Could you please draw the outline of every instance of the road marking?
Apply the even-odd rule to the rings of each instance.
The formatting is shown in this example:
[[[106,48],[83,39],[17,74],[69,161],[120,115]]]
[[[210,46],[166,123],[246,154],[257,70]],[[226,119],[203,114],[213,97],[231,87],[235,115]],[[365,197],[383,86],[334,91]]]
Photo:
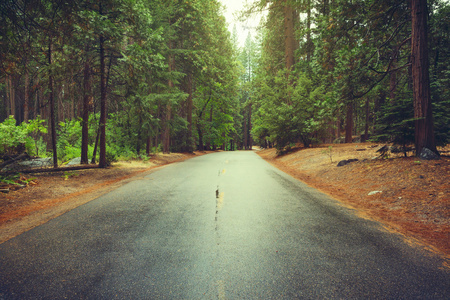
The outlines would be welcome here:
[[[223,205],[224,196],[224,192],[221,192],[217,198],[216,203],[216,210],[218,211],[222,209]]]

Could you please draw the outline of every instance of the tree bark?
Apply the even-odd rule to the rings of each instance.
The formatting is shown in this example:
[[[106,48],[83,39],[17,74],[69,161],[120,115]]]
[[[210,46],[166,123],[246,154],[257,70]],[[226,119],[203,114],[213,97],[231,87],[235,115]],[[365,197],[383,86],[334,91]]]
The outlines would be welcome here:
[[[146,146],[146,155],[149,156],[150,154],[152,145],[151,144],[152,141],[151,136],[149,136],[147,137]]]
[[[365,104],[365,127],[364,136],[362,140],[362,142],[366,142],[368,139],[369,135],[369,131],[370,113],[370,107],[369,98],[367,98]]]
[[[312,54],[312,50],[311,31],[311,11],[312,9],[311,4],[311,0],[308,0],[307,3],[307,29],[306,42],[307,62],[309,63],[311,62]]]
[[[192,152],[194,150],[193,145],[193,141],[192,136],[193,138],[192,129],[192,124],[193,102],[193,75],[191,69],[189,69],[187,75],[187,79],[186,77],[187,83],[186,92],[188,93],[187,104],[187,117],[188,127],[187,146],[187,150],[188,152]]]
[[[138,127],[136,147],[136,155],[139,156],[140,154],[141,148],[142,130],[142,122],[143,122],[142,118],[142,114],[139,114],[138,122]]]
[[[27,68],[25,65],[25,73],[24,100],[23,108],[24,116],[24,121],[27,122],[29,118],[29,110],[30,102],[29,83],[29,73]]]
[[[345,143],[352,143],[353,122],[353,105],[352,101],[350,101],[347,103],[346,122],[346,128]]]
[[[203,151],[204,150],[203,137],[203,133],[201,127],[201,126],[198,122],[197,124],[197,129],[199,141],[198,144],[199,142],[198,149],[199,151]]]
[[[56,134],[55,115],[54,98],[54,94],[53,77],[52,72],[50,69],[49,78],[49,102],[50,110],[49,114],[51,131],[51,139],[53,155],[53,163],[54,169],[58,167],[57,155]],[[50,67],[52,64],[52,39],[50,36],[49,40],[48,51],[48,61]]]
[[[252,126],[251,118],[252,116],[252,103],[250,102],[248,106],[248,134],[248,150],[252,150],[253,142],[251,134]]]
[[[11,115],[15,116],[15,89],[13,79],[13,75],[7,75],[7,81],[6,79],[7,87],[8,100],[6,101],[7,105],[7,118],[10,114]]]
[[[246,150],[247,150],[248,140],[248,120],[246,115],[247,113],[246,108],[244,118],[243,130],[244,132],[243,141],[243,149]]]
[[[293,68],[295,61],[294,57],[294,53],[296,46],[295,47],[294,25],[294,18],[295,20],[294,11],[291,4],[289,4],[287,0],[284,0],[284,23],[285,45],[285,62],[286,68],[289,72]]]
[[[83,101],[82,124],[82,134],[81,157],[81,164],[89,164],[88,157],[88,145],[89,145],[88,141],[89,135],[88,137],[88,132],[89,114],[90,104],[92,100],[91,77],[92,74],[90,64],[87,58],[84,64],[84,94]]]
[[[100,134],[100,128],[98,128],[97,132],[94,146],[92,159],[91,160],[91,164],[95,164],[96,160],[96,158],[98,146]]]
[[[105,59],[104,38],[102,34],[100,37],[100,80],[101,90],[100,107],[101,105],[100,114],[100,122],[99,126],[100,126],[99,157],[99,167],[103,168],[107,167],[106,154],[106,112],[107,114],[106,107],[106,76]]]
[[[430,90],[429,73],[428,48],[428,31],[427,24],[428,12],[426,0],[412,0],[411,12],[412,16],[412,28],[411,49],[412,71],[413,94],[415,125],[415,141],[416,155],[420,154],[423,148],[427,148],[439,155],[437,149],[434,135],[431,100]]]
[[[170,122],[171,118],[172,108],[170,103],[168,103],[166,108],[166,112],[164,125],[162,141],[163,145],[163,153],[170,153]],[[170,73],[175,70],[175,62],[174,55],[172,52],[169,56],[169,73]],[[168,81],[169,92],[172,92],[171,91],[174,86],[173,82],[170,78]],[[172,49],[173,46],[171,40],[169,43],[169,49]]]

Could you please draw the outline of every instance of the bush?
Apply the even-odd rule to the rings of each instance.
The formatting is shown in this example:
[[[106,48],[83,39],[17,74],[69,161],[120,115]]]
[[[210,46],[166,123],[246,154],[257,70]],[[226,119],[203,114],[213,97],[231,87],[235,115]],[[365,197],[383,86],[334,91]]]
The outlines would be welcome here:
[[[59,123],[57,143],[57,147],[58,155],[62,161],[67,161],[77,157],[81,157],[81,120],[77,120],[68,120]]]
[[[384,104],[378,115],[378,122],[375,129],[376,129],[375,135],[370,139],[378,142],[391,143],[401,147],[401,149],[406,149],[408,145],[414,144],[415,139],[414,116],[414,110],[412,100],[412,96],[409,92],[404,93],[394,101],[390,101]]]
[[[25,151],[31,155],[38,154],[39,150],[38,143],[41,139],[40,134],[48,132],[47,131],[46,127],[41,124],[46,122],[38,117],[36,119],[28,121],[16,126],[16,121],[12,115],[2,123],[0,123],[0,155],[4,155],[19,154]]]

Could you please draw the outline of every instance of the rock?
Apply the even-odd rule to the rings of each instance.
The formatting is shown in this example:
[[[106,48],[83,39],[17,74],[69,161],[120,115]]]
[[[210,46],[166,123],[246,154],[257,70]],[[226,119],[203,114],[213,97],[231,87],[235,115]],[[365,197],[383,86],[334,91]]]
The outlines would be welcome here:
[[[80,165],[81,163],[81,157],[76,157],[78,158],[75,158],[70,161],[65,165],[69,166],[76,165]]]
[[[375,195],[375,194],[382,193],[382,191],[371,191],[373,192],[369,192],[368,195],[368,196]]]
[[[347,160],[343,160],[338,163],[337,166],[338,167],[344,166],[352,162],[355,162],[359,160],[357,159],[351,159]]]
[[[428,160],[436,160],[440,159],[439,155],[435,153],[429,149],[425,147],[424,147],[419,155],[420,160],[421,159]]]
[[[6,171],[15,170],[19,171],[24,169],[41,168],[47,167],[51,167],[53,166],[53,162],[51,157],[47,157],[49,158],[38,158],[25,161],[19,161],[15,163],[11,164],[7,166],[3,169],[0,171]]]
[[[27,161],[24,161],[20,163],[20,165],[26,168],[35,168],[40,167],[38,168],[47,167],[52,167],[53,165],[53,161],[51,157],[47,157],[49,158],[38,158]]]

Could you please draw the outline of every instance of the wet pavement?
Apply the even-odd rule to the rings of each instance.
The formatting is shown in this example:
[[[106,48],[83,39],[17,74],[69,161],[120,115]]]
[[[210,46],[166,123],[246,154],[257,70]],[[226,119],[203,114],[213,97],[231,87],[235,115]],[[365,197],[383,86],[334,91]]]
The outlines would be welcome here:
[[[355,212],[276,169],[251,151],[214,153],[162,168],[139,180],[134,181],[114,191],[0,245],[0,299],[288,299],[447,299],[450,294],[450,271],[443,266],[443,260],[418,246],[410,245],[399,235],[386,232],[379,223],[357,217]]]

